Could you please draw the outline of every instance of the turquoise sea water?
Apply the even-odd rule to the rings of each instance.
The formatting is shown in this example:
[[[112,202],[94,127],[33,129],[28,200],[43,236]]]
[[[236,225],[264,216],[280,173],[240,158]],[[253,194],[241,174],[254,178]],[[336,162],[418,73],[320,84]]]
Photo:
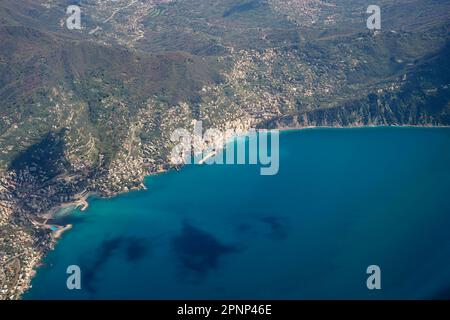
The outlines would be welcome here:
[[[320,129],[285,132],[280,137],[280,170],[277,176],[260,176],[258,166],[187,166],[179,172],[171,172],[146,178],[147,191],[132,192],[112,199],[92,199],[87,213],[76,212],[64,219],[75,226],[66,233],[38,270],[26,299],[199,299],[309,299],[320,298],[397,299],[450,297],[450,129],[388,128],[365,128],[361,129]],[[66,268],[70,265],[80,265],[82,272],[82,290],[69,291],[66,286]],[[373,264],[381,266],[381,291],[369,291],[366,286],[366,268]]]

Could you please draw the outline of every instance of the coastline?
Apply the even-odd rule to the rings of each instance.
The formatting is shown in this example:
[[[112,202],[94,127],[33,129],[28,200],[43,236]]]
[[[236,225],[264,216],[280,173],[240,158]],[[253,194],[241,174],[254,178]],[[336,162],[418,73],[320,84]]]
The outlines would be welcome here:
[[[89,192],[81,198],[72,202],[61,204],[52,209],[43,216],[50,215],[50,218],[54,218],[56,213],[62,209],[69,207],[75,207],[70,211],[72,212],[81,206],[80,211],[85,212],[89,207],[89,198],[94,197],[98,197],[106,199],[112,198],[135,191],[148,190],[144,183],[146,178],[149,177],[165,173],[174,169],[170,169],[166,170],[159,170],[143,176],[141,183],[139,186],[128,189],[130,190],[113,193],[107,196],[101,196],[96,192]],[[266,130],[277,130],[281,132],[289,132],[313,130],[324,129],[364,129],[371,128],[375,129],[380,128],[420,128],[427,129],[450,128],[450,125],[360,125],[353,126],[316,126],[294,127],[287,127],[271,129]],[[206,156],[199,161],[198,165],[204,164],[206,160],[216,155],[217,151],[208,153]],[[235,139],[235,138],[244,136],[248,133],[244,133],[240,135],[231,137],[231,139]]]
[[[422,128],[426,129],[433,128],[450,128],[450,125],[437,125],[439,126],[431,125],[366,125],[360,126],[356,125],[354,126],[315,126],[293,127],[287,127],[271,129],[263,129],[268,131],[273,130],[277,130],[281,132],[291,132],[312,130],[327,129],[351,129],[386,128]],[[217,152],[222,151],[228,143],[234,139],[241,137],[244,137],[249,133],[247,132],[241,134],[230,137],[224,144],[221,149],[207,153],[202,159],[198,161],[198,165],[202,165],[209,159],[217,154]],[[260,130],[259,128],[255,130]]]
[[[61,205],[56,206],[40,217],[45,220],[40,225],[44,228],[52,230],[51,235],[53,239],[58,239],[68,230],[72,229],[73,225],[69,224],[63,225],[52,223],[52,219],[53,220],[60,218],[58,215],[62,210],[67,209],[67,211],[62,215],[70,215],[75,209],[76,211],[79,207],[81,212],[85,212],[89,206],[88,198],[94,196],[98,195],[94,192],[88,192],[80,197],[79,199],[70,202],[59,204]]]
[[[72,229],[73,225],[71,224],[70,224],[65,225],[65,226],[54,231],[53,232],[53,238],[56,239],[60,238],[63,234],[65,232],[71,229]]]
[[[357,129],[380,128],[421,128],[425,129],[442,128],[450,128],[450,125],[360,125],[351,125],[349,126],[315,126],[293,127],[285,127],[273,129],[271,130],[279,130],[280,132],[299,131],[305,130],[326,129]]]
[[[84,213],[89,207],[89,199],[92,197],[98,197],[108,199],[137,190],[147,190],[144,182],[147,177],[169,172],[173,169],[161,170],[144,175],[140,185],[125,191],[115,193],[105,196],[101,196],[95,192],[88,192],[75,201],[64,203],[54,207],[42,216],[48,220],[56,218],[57,213],[62,209],[70,208],[67,213],[69,215],[79,208]],[[355,125],[353,126],[320,126],[288,127],[269,129],[267,130],[277,130],[281,132],[291,132],[307,130],[328,129],[356,129],[379,128],[418,128],[429,129],[450,128],[450,125],[361,125]],[[57,241],[67,231],[72,229],[73,225],[69,224],[64,226],[58,226],[57,230],[52,231],[52,237]],[[217,152],[211,152],[206,157],[201,160],[199,164],[203,164],[208,159],[214,156]],[[40,260],[34,264],[33,271],[33,278],[37,271],[37,269],[41,264]],[[25,291],[21,294],[21,298],[30,287],[32,278]],[[45,228],[50,228],[54,225],[44,223]],[[41,260],[45,258],[45,254],[41,259]],[[239,136],[244,136],[247,134],[243,134]],[[53,250],[54,248],[49,248],[49,250]],[[256,130],[262,129],[261,127]]]

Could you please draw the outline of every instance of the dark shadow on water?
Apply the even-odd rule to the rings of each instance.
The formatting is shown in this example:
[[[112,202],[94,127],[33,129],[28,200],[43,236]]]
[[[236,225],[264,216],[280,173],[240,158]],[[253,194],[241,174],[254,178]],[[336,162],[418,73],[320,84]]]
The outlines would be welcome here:
[[[428,298],[431,300],[450,300],[450,286],[445,289],[438,292],[430,297]]]
[[[126,243],[125,246],[125,251],[126,257],[129,262],[135,262],[143,258],[148,252],[150,248],[142,239],[138,238],[129,238]]]
[[[238,233],[246,233],[251,231],[251,225],[247,223],[239,223],[241,224],[237,225],[236,230]]]
[[[268,237],[273,240],[283,240],[287,238],[289,234],[289,224],[286,218],[277,216],[261,215],[254,215],[251,220],[237,224],[235,229],[238,234],[243,235],[254,238],[255,237],[261,237],[266,238]]]
[[[81,269],[82,271],[83,286],[88,292],[92,293],[96,293],[95,285],[95,281],[100,270],[103,265],[107,263],[110,258],[122,243],[123,239],[122,237],[117,237],[112,239],[103,241],[99,248],[94,256],[95,260],[91,264],[83,265]]]
[[[180,234],[172,239],[172,245],[175,255],[178,260],[184,280],[190,281],[194,281],[207,275],[208,272],[219,267],[220,258],[224,255],[238,251],[237,247],[223,244],[218,240],[208,233],[195,227],[185,221]],[[191,279],[187,279],[186,276],[191,276]]]
[[[286,238],[288,234],[288,225],[283,217],[267,216],[266,217],[262,217],[260,220],[269,226],[271,230],[271,236],[272,238],[277,240],[281,240]]]
[[[87,217],[86,216],[70,214],[62,217],[57,217],[52,219],[48,219],[47,224],[64,225],[71,224],[75,225],[76,224],[80,224],[86,221],[87,219]]]
[[[90,293],[95,294],[96,292],[96,283],[98,279],[98,275],[101,274],[101,268],[116,254],[123,253],[128,263],[135,262],[141,259],[150,252],[150,247],[147,239],[134,237],[119,236],[111,239],[107,239],[102,242],[100,246],[92,256],[96,258],[91,263],[84,262],[81,267],[82,273],[82,280],[84,289]]]

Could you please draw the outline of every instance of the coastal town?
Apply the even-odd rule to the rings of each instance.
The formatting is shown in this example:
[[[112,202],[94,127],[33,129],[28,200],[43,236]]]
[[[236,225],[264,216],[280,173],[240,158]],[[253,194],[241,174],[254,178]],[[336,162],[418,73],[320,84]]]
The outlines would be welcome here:
[[[26,178],[27,174],[23,172],[17,177],[13,172],[7,175],[3,174],[0,180],[0,264],[0,298],[5,299],[19,299],[24,292],[29,288],[30,282],[45,253],[52,249],[56,241],[70,226],[62,226],[49,224],[46,215],[35,214],[42,208],[50,208],[55,210],[57,205],[61,204],[61,198],[51,198],[39,197],[42,193],[37,190],[41,189],[35,184],[36,189],[30,190],[30,178]],[[18,199],[17,188],[26,187],[28,191],[24,197],[31,197],[32,201],[26,203]],[[80,204],[88,205],[83,200]],[[56,188],[57,186],[46,189]]]
[[[15,171],[3,172],[0,181],[0,237],[2,241],[0,245],[0,258],[2,269],[0,276],[0,299],[17,299],[26,291],[37,267],[46,253],[53,248],[59,236],[71,226],[51,225],[52,214],[62,206],[72,206],[87,209],[87,196],[94,194],[104,197],[109,197],[136,189],[144,189],[143,180],[146,175],[162,172],[173,168],[169,158],[170,151],[174,144],[170,139],[171,133],[178,128],[192,128],[191,106],[186,101],[170,109],[167,115],[158,123],[154,113],[164,106],[158,106],[158,102],[149,99],[147,109],[143,109],[132,124],[120,151],[107,167],[102,167],[102,157],[100,153],[94,172],[90,163],[80,159],[90,159],[90,154],[97,152],[95,140],[90,139],[88,146],[83,148],[73,147],[73,153],[69,153],[65,160],[70,159],[71,165],[61,173],[49,179],[49,173],[42,168],[25,167]],[[302,96],[304,102],[322,96],[323,101],[337,89],[338,79],[318,79],[314,69],[319,65],[297,65],[298,70],[292,69],[274,82],[272,65],[282,59],[286,62],[295,58],[295,53],[281,53],[271,49],[262,53],[242,51],[236,52],[233,69],[225,75],[225,85],[211,85],[203,87],[200,93],[202,99],[199,117],[208,127],[225,131],[230,129],[243,132],[296,110],[298,97]],[[275,127],[303,127],[321,125],[340,126],[339,120],[329,123],[319,119],[310,119],[304,117],[290,120]],[[79,145],[80,141],[71,140],[69,133],[65,142],[68,150],[73,146]],[[353,125],[363,124],[363,118],[355,118]],[[226,96],[225,89],[235,93],[231,96]],[[294,74],[301,74],[302,78],[294,79]],[[142,139],[143,136],[152,136],[151,140]],[[79,151],[87,153],[81,157]],[[375,118],[373,124],[378,124]],[[118,102],[108,101],[112,104]]]
[[[29,20],[14,22],[14,26],[0,24],[4,46],[0,50],[1,77],[0,138],[0,299],[20,299],[30,286],[33,276],[47,254],[72,226],[58,219],[58,212],[79,209],[89,214],[89,197],[112,197],[125,192],[145,189],[144,180],[146,176],[181,168],[170,161],[171,152],[176,143],[170,138],[176,129],[192,130],[195,122],[202,121],[204,129],[233,130],[244,133],[253,128],[282,129],[324,126],[341,127],[387,125],[447,126],[450,113],[444,104],[430,109],[430,103],[449,95],[449,83],[436,77],[449,55],[442,48],[449,36],[446,28],[423,21],[430,29],[407,31],[395,26],[382,32],[373,32],[364,28],[365,8],[359,6],[351,10],[318,0],[269,0],[262,5],[254,1],[229,8],[221,1],[201,2],[168,0],[90,1],[85,4],[84,29],[69,34],[65,27],[64,4],[56,0],[42,0],[38,6],[22,0],[15,0],[33,7],[44,21],[37,27],[28,27]],[[13,9],[0,3],[0,12],[12,21],[27,14],[20,12],[12,17],[5,15]],[[335,27],[338,22],[349,27],[340,33]],[[48,28],[47,18],[56,22]],[[421,24],[413,20],[411,28]]]

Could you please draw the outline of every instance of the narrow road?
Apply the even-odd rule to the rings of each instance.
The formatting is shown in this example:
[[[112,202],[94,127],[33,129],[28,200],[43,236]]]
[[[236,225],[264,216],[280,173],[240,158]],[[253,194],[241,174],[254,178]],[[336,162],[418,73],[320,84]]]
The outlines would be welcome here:
[[[136,3],[137,1],[138,0],[133,0],[132,2],[125,6],[117,9],[112,13],[110,17],[108,17],[105,21],[104,19],[103,23],[107,23],[108,22],[113,18],[114,18],[115,15],[122,10],[127,8]]]
[[[132,2],[125,6],[119,8],[115,10],[114,11],[107,19],[103,21],[103,23],[107,23],[108,22],[112,19],[113,19],[116,14],[122,10],[123,10],[131,6],[137,2],[137,0],[133,0]],[[93,34],[98,31],[103,29],[101,27],[97,26],[97,27],[89,32],[89,34]]]

